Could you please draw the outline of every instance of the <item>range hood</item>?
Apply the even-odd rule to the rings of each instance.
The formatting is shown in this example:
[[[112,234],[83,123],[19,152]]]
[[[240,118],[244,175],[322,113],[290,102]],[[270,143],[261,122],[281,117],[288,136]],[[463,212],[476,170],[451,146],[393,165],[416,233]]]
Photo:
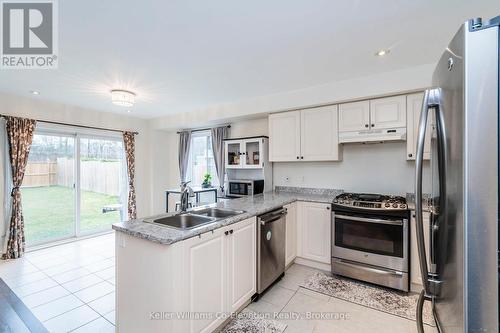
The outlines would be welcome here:
[[[402,128],[374,129],[363,131],[355,131],[339,132],[339,143],[358,143],[375,142],[398,141],[406,141],[406,127],[400,127]]]

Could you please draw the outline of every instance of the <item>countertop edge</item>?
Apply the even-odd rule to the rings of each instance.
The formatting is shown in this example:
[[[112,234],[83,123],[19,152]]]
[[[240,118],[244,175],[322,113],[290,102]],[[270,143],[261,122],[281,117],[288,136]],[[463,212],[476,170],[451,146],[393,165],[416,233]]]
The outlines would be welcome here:
[[[267,206],[263,209],[257,209],[251,212],[247,212],[224,219],[219,220],[206,226],[201,227],[190,231],[178,231],[178,235],[174,237],[165,237],[155,236],[153,232],[146,232],[132,229],[126,224],[145,223],[141,219],[131,222],[131,221],[116,223],[111,226],[113,230],[135,237],[163,245],[171,245],[181,241],[186,240],[204,233],[219,229],[220,228],[237,223],[249,218],[255,217],[278,208],[298,201],[307,202],[325,203],[329,204],[332,203],[333,197],[329,196],[318,196],[299,193],[292,193],[288,192],[283,194],[290,197],[284,198],[278,204]],[[163,231],[165,227],[154,225],[148,223],[147,229],[152,230]],[[176,231],[169,230],[174,233]]]

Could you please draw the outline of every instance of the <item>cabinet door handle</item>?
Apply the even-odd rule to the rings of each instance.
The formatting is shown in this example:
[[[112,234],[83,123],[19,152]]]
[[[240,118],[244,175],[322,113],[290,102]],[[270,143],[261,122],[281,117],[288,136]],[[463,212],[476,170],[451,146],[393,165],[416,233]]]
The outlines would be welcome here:
[[[365,124],[365,128],[368,128],[370,126],[367,124]]]
[[[408,157],[412,157],[414,155],[410,153],[409,155],[408,153]]]
[[[231,234],[233,234],[233,230],[234,231],[232,228],[229,232]]]
[[[301,155],[301,159],[304,159],[303,155],[302,157]]]
[[[298,159],[299,159],[299,156],[295,157]]]
[[[330,210],[330,206],[327,206],[326,209],[329,210]]]
[[[375,124],[371,124],[371,127],[375,127]]]
[[[229,231],[226,231],[224,232],[226,236],[227,235],[229,234]]]

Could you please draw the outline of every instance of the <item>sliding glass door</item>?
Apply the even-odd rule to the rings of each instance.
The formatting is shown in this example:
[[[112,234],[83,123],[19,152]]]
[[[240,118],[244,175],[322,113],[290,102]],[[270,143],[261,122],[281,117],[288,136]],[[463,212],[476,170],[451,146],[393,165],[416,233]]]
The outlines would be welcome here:
[[[23,212],[25,223],[25,235],[28,245],[45,243],[74,236],[75,232],[76,211],[75,188],[75,136],[58,134],[35,134],[30,151],[29,158],[21,190]]]
[[[111,229],[112,224],[124,220],[124,198],[127,193],[124,163],[124,151],[122,141],[105,139],[82,137],[80,140],[80,162],[79,166],[80,184],[80,234],[86,234],[100,232]]]
[[[69,238],[110,231],[112,224],[126,219],[127,178],[123,143],[120,137],[100,137],[77,133],[71,134],[37,131],[34,136],[21,192],[27,245],[32,246]]]

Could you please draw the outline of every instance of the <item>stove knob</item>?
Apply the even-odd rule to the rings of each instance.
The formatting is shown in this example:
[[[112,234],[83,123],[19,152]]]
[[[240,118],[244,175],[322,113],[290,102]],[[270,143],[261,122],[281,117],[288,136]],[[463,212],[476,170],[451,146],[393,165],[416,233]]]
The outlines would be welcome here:
[[[388,204],[387,202],[385,205],[386,208],[389,208],[390,206],[389,202]]]
[[[398,204],[395,203],[391,206],[393,206],[393,208],[398,208]]]
[[[333,202],[336,203],[339,201],[336,199],[335,198]]]
[[[402,204],[401,203],[400,208],[405,209],[407,208],[407,205],[406,204]]]

